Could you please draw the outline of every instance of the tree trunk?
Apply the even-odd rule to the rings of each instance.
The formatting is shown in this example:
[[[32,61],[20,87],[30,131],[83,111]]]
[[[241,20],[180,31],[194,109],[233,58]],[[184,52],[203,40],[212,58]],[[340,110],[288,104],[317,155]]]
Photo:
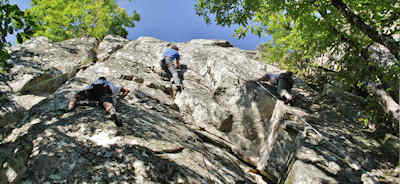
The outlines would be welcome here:
[[[392,114],[395,119],[399,122],[400,122],[400,106],[393,100],[391,96],[387,94],[384,90],[380,89],[377,88],[377,84],[373,83],[369,83],[368,86],[368,88],[369,92],[373,93],[378,99],[381,106],[382,106],[386,113],[391,114]]]
[[[383,90],[377,88],[377,84],[373,83],[369,83],[367,88],[369,88],[367,90],[375,95],[376,95],[379,100],[379,102],[384,109],[386,113],[390,114],[391,113],[396,120],[400,122],[400,106],[394,101],[392,97]],[[360,50],[361,55],[366,61],[370,57],[367,49],[359,47],[355,41],[347,37],[343,34],[339,32],[336,28],[332,26],[332,30],[335,34],[339,36],[341,40],[347,43],[352,47],[356,49]]]
[[[392,36],[379,33],[375,27],[370,25],[367,25],[360,17],[350,10],[350,8],[341,0],[331,0],[332,5],[338,9],[344,16],[349,22],[351,24],[359,29],[364,33],[371,39],[376,42],[381,44],[388,48],[393,55],[399,60],[400,60],[400,45]]]

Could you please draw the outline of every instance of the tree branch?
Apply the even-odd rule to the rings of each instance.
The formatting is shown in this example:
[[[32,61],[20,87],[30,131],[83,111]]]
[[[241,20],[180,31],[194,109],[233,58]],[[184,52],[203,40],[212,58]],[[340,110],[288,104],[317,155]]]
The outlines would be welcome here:
[[[366,24],[362,19],[361,17],[357,15],[353,12],[350,9],[343,1],[344,0],[331,0],[332,5],[338,9],[349,22],[351,24],[359,29],[364,33],[371,39],[376,42],[381,44],[388,48],[393,55],[399,60],[400,60],[400,45],[392,36],[379,33],[375,27],[371,25]]]
[[[396,103],[391,96],[387,94],[384,90],[380,89],[377,88],[377,84],[375,83],[369,83],[368,86],[368,91],[372,93],[377,97],[380,104],[382,106],[386,113],[391,114],[392,114],[395,119],[400,122],[400,108],[399,104]]]

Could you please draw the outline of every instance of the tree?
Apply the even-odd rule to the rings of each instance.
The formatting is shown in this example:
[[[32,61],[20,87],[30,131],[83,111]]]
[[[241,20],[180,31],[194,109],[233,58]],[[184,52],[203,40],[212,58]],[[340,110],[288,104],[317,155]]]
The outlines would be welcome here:
[[[399,46],[400,44],[393,39],[392,34],[399,31],[399,24],[394,31],[386,33],[382,30],[382,26],[388,25],[388,21],[392,23],[399,20],[398,16],[400,8],[399,2],[395,0],[371,1],[367,0],[349,0],[347,5],[343,0],[291,0],[287,1],[265,0],[232,0],[228,1],[220,0],[198,0],[196,7],[197,14],[204,17],[208,23],[210,20],[210,15],[214,15],[217,23],[223,25],[239,24],[248,27],[240,33],[246,33],[249,29],[248,23],[251,21],[260,22],[264,27],[270,22],[269,15],[280,12],[286,17],[290,17],[292,21],[296,22],[301,25],[304,31],[320,31],[313,28],[327,22],[340,24],[337,26],[348,25],[352,29],[363,33],[372,40],[386,46],[397,59],[400,59]],[[321,20],[321,13],[328,15],[328,20]],[[253,32],[259,32],[263,30],[258,27],[252,27]],[[313,25],[309,23],[318,23]],[[345,24],[344,20],[348,21]]]
[[[373,25],[369,25],[359,16],[350,10],[350,8],[341,0],[331,0],[332,5],[338,9],[350,24],[354,25],[355,27],[359,29],[370,38],[374,41],[379,43],[383,45],[388,48],[395,57],[399,60],[400,60],[400,43],[395,40],[391,35],[387,35],[381,32],[375,27]],[[393,0],[393,5],[396,4],[395,0],[394,2]]]
[[[26,11],[35,18],[35,23],[38,25],[36,30],[34,36],[45,36],[54,41],[60,41],[76,37],[89,36],[102,40],[107,34],[112,34],[126,37],[128,33],[125,28],[135,26],[135,21],[140,21],[140,16],[134,11],[130,17],[125,9],[119,7],[114,0],[31,0],[31,8]]]
[[[400,3],[396,0],[290,0],[283,1],[277,0],[198,0],[196,7],[197,14],[203,17],[209,23],[214,16],[217,24],[226,25],[239,24],[240,26],[236,33],[239,37],[245,36],[249,31],[255,34],[271,34],[273,39],[265,45],[266,51],[265,55],[272,62],[277,62],[286,66],[294,68],[299,72],[311,69],[315,72],[312,61],[324,54],[329,53],[333,56],[338,56],[329,60],[329,63],[325,63],[328,67],[348,88],[357,88],[368,92],[366,83],[380,81],[381,85],[389,94],[383,95],[384,90],[374,94],[378,98],[391,97],[394,103],[398,98],[400,71],[399,67],[400,53],[400,43],[394,39],[393,34],[400,34]],[[382,66],[371,60],[370,53],[368,49],[373,43],[378,43],[386,47],[396,58],[395,64]],[[398,119],[397,114],[393,116]]]
[[[0,30],[1,34],[0,39],[0,74],[7,68],[6,60],[9,59],[9,54],[5,48],[11,44],[6,40],[6,36],[16,33],[17,40],[20,44],[24,38],[28,38],[29,36],[33,34],[32,29],[33,22],[29,17],[25,15],[23,11],[21,11],[17,5],[9,4],[8,0],[0,0]],[[19,30],[23,30],[22,32]]]

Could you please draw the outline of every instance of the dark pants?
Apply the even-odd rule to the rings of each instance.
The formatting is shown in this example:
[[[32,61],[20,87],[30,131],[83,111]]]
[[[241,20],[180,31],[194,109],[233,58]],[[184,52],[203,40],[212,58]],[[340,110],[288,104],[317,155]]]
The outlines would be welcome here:
[[[160,66],[162,70],[161,76],[167,78],[168,78],[168,81],[172,76],[172,75],[169,70],[165,60],[165,58],[163,58],[160,62]]]
[[[286,101],[290,101],[294,98],[293,97],[290,93],[291,89],[293,85],[293,82],[289,79],[280,79],[278,80],[277,91],[278,93],[281,98]]]

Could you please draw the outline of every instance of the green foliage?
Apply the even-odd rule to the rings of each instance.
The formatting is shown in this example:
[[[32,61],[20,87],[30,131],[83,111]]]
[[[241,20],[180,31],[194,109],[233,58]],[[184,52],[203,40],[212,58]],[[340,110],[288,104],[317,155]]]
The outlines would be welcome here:
[[[35,17],[35,21],[38,26],[35,32],[34,36],[45,36],[54,41],[60,41],[76,37],[89,36],[102,40],[106,35],[111,34],[118,35],[124,37],[128,34],[125,27],[135,27],[135,21],[140,21],[140,16],[134,11],[130,17],[125,9],[119,7],[114,0],[31,0],[31,7],[33,8],[26,10],[29,14]]]
[[[395,64],[391,66],[386,69],[382,69],[382,72],[380,72],[382,80],[384,83],[387,94],[388,93],[397,100],[398,104],[400,100],[399,94],[400,92],[400,62],[396,62]]]
[[[385,112],[381,105],[379,105],[378,100],[375,96],[370,95],[366,98],[367,100],[367,105],[365,108],[365,114],[361,116],[358,120],[358,122],[362,124],[365,127],[376,126],[377,129],[379,129],[384,132],[391,133],[391,134],[399,136],[400,132],[396,131],[399,129],[399,122],[395,120],[392,116],[386,113]]]
[[[6,0],[0,0],[0,30],[1,34],[0,39],[0,74],[4,72],[10,66],[5,62],[10,56],[5,48],[11,44],[6,40],[6,36],[16,33],[17,40],[20,44],[24,38],[25,39],[32,35],[32,27],[33,23],[30,17],[25,15],[24,12],[19,9],[17,5],[12,5]],[[23,32],[18,32],[19,30],[23,30]]]
[[[290,67],[297,67],[298,71],[306,70],[306,67],[314,67],[309,61],[329,51],[333,54],[345,49],[349,50],[353,57],[358,57],[364,48],[372,43],[372,40],[355,25],[350,25],[341,12],[330,3],[334,0],[315,0],[307,1],[303,0],[293,1],[263,0],[231,0],[227,1],[219,0],[198,0],[196,7],[197,14],[203,17],[207,22],[211,22],[211,17],[215,17],[217,23],[223,25],[239,24],[241,26],[236,31],[237,37],[243,37],[249,32],[259,35],[266,34],[272,35],[273,39],[265,45],[267,60],[274,63],[278,63]],[[378,28],[378,31],[392,34],[400,32],[400,4],[394,0],[386,0],[382,1],[374,0],[345,0],[344,2],[352,11],[357,13],[368,24]],[[349,62],[343,60],[333,64],[339,64],[346,68]]]
[[[382,66],[370,60],[368,47],[375,42],[363,31],[360,25],[350,24],[344,13],[337,8],[332,2],[342,2],[347,6],[347,10],[359,16],[361,20],[379,33],[390,35],[400,33],[400,3],[395,0],[290,0],[283,1],[279,0],[198,0],[196,7],[197,14],[210,23],[213,17],[217,24],[229,26],[235,24],[241,25],[234,34],[241,38],[250,32],[258,35],[267,34],[271,35],[273,39],[263,45],[264,51],[263,55],[267,62],[280,65],[281,67],[295,72],[304,79],[310,78],[315,79],[315,74],[320,72],[316,68],[321,67],[321,63],[315,59],[325,55],[325,62],[322,67],[332,71],[337,76],[329,78],[335,80],[349,90],[358,89],[364,94],[367,80],[380,83],[394,99],[398,99],[400,73],[399,60],[395,64]],[[378,117],[382,113],[371,113],[371,117]],[[376,104],[376,99],[369,99],[370,104]],[[373,109],[377,112],[377,106],[371,105],[369,109]]]

